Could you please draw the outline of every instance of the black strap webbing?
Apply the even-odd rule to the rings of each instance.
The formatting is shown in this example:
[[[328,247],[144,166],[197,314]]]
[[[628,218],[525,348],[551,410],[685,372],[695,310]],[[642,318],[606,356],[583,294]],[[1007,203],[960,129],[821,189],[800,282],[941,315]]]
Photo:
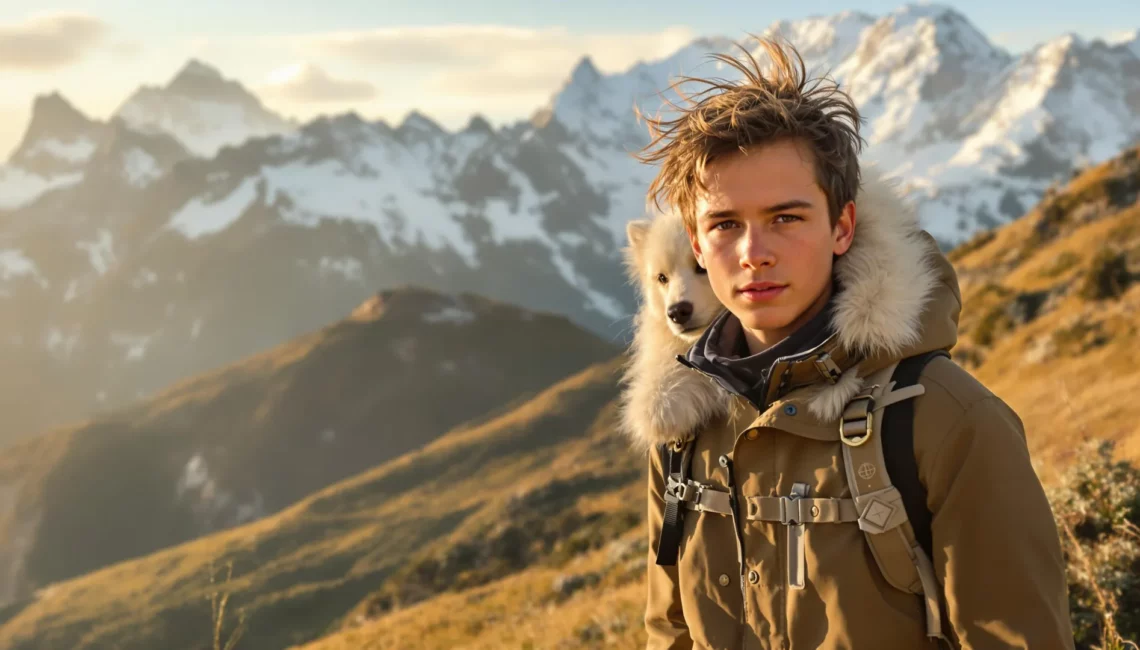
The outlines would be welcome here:
[[[664,496],[665,505],[661,532],[656,553],[656,565],[671,566],[676,564],[683,530],[683,520],[685,509],[676,495],[672,494],[668,489],[670,476],[675,482],[684,483],[688,478],[692,444],[685,445],[682,451],[678,452],[661,444],[658,448],[662,456],[662,465],[665,471],[665,482],[666,488]]]
[[[926,504],[927,492],[920,478],[914,448],[914,401],[907,399],[886,407],[882,427],[883,445],[887,474],[902,496],[906,512],[917,540],[929,557],[933,557],[932,548],[931,514]],[[937,350],[905,359],[898,364],[892,376],[896,389],[916,384],[928,362],[939,356],[951,357],[945,350]]]

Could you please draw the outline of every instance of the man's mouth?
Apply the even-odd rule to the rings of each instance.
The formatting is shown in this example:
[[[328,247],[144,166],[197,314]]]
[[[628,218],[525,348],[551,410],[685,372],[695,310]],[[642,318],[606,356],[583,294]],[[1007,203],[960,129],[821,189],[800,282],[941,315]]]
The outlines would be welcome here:
[[[769,301],[780,295],[788,286],[770,282],[762,282],[760,283],[750,283],[744,286],[739,290],[739,294],[746,300],[750,302],[764,302]]]

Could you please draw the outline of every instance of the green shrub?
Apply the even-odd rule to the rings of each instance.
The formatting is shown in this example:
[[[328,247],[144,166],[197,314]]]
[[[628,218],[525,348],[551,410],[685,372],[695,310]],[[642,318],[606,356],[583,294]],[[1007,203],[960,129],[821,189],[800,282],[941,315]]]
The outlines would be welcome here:
[[[1109,339],[1099,322],[1090,323],[1082,319],[1069,326],[1054,330],[1051,335],[1057,350],[1073,354],[1080,354],[1107,343]]]
[[[1113,442],[1087,443],[1079,449],[1077,462],[1069,467],[1060,485],[1049,493],[1065,553],[1071,615],[1078,649],[1127,648],[1125,639],[1140,638],[1140,471],[1129,463],[1113,461]]]
[[[1122,252],[1116,252],[1103,248],[1094,258],[1082,281],[1079,295],[1087,300],[1101,300],[1111,298],[1116,298],[1123,294],[1134,279],[1128,269],[1126,255]]]
[[[1010,329],[1013,324],[1005,304],[993,305],[984,315],[974,329],[974,339],[979,345],[986,346],[991,345],[998,335]]]

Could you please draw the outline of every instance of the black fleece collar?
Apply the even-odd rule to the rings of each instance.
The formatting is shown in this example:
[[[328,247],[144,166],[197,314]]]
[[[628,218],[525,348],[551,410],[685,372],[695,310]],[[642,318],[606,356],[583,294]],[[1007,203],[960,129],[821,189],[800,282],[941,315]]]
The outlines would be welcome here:
[[[737,317],[726,309],[717,316],[702,335],[687,352],[684,358],[688,365],[710,376],[728,391],[746,398],[759,409],[766,406],[767,383],[773,369],[777,363],[818,347],[832,335],[832,314],[840,289],[836,283],[828,304],[809,321],[792,333],[760,353],[749,355],[742,325]]]

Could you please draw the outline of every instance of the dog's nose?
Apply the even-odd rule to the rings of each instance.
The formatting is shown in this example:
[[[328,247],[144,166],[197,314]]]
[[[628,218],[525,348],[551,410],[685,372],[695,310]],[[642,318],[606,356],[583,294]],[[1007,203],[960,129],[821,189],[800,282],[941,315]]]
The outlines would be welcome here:
[[[685,324],[690,318],[693,312],[693,307],[691,302],[687,301],[682,301],[670,306],[667,310],[667,315],[670,320],[675,323],[681,325]]]

